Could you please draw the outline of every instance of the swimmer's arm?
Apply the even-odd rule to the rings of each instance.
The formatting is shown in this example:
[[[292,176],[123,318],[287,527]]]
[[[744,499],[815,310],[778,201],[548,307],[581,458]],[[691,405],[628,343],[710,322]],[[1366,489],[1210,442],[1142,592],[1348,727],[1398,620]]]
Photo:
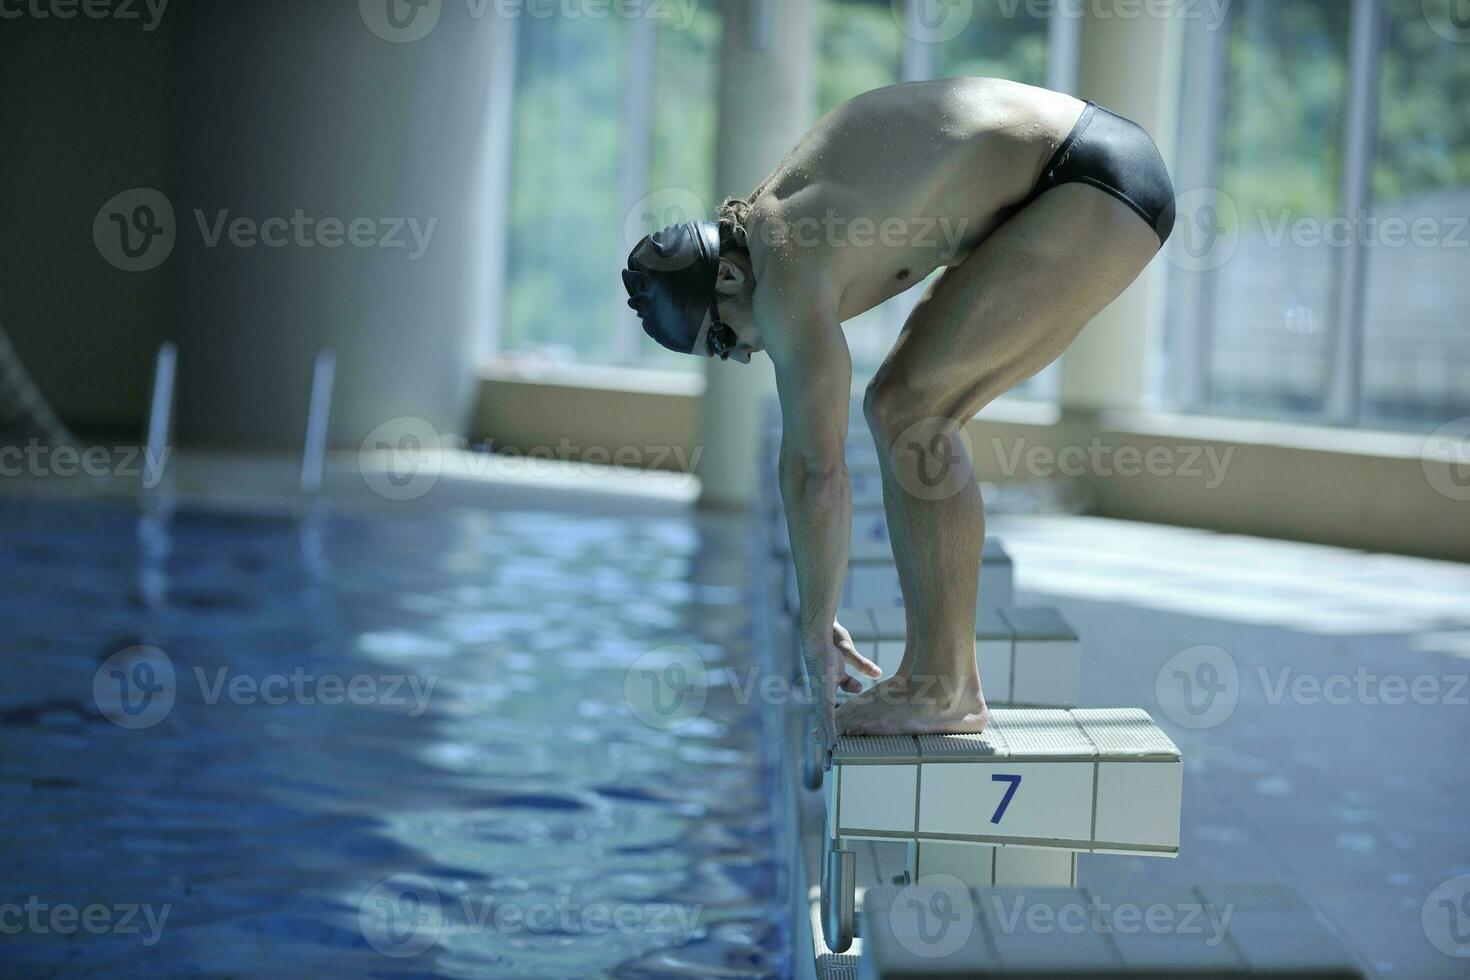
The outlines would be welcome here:
[[[834,621],[847,566],[851,529],[851,489],[845,456],[851,383],[851,357],[835,313],[815,312],[807,302],[786,304],[768,282],[756,289],[755,314],[775,369],[783,426],[779,465],[779,477],[800,598],[800,630],[803,658],[814,693],[824,699],[826,711],[818,711],[829,746],[836,740],[832,715],[842,662],[832,663]]]

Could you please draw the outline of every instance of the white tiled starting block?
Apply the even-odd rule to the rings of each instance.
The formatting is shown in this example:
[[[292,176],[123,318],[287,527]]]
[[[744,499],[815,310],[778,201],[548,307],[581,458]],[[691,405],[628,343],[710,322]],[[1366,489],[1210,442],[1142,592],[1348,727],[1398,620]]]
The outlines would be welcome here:
[[[979,672],[988,703],[996,705],[1071,707],[1080,702],[1082,654],[1081,641],[1059,612],[1054,607],[1021,607],[993,608],[984,606],[977,609],[975,651]],[[849,630],[859,651],[877,662],[886,676],[891,676],[901,662],[905,644],[905,610],[894,607],[867,607],[840,610],[837,619]]]
[[[857,838],[919,840],[1170,856],[1178,852],[1182,769],[1178,748],[1142,709],[1070,709],[996,708],[985,734],[961,735],[853,737],[839,738],[826,788],[828,839]]]
[[[826,809],[822,905],[828,947],[839,953],[848,947],[855,931],[856,856],[851,844],[859,840],[906,842],[909,881],[944,873],[971,885],[1075,886],[1077,852],[1095,852],[1171,857],[1178,854],[1183,769],[1178,748],[1142,709],[1073,709],[996,708],[986,732],[980,735],[842,737],[838,742],[824,787]]]
[[[903,601],[896,564],[886,535],[881,542],[869,540],[855,534],[852,542],[840,606],[902,607]],[[1014,595],[1012,563],[1000,540],[988,537],[984,543],[977,590],[977,607],[1012,605]],[[794,613],[799,609],[798,589],[794,565],[788,555],[784,557],[785,597],[787,610]]]
[[[970,886],[992,886],[1071,887],[1076,883],[1077,851],[1063,849],[993,846],[944,841],[918,841],[909,843],[912,864],[918,879],[940,874],[956,877]]]

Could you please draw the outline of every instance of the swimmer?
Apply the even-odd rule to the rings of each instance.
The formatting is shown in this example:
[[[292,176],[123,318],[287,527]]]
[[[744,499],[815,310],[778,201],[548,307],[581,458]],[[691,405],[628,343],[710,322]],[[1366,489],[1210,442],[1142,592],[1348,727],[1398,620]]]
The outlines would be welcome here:
[[[1174,191],[1158,149],[1140,126],[1088,101],[1006,80],[969,78],[905,83],[868,92],[843,103],[816,123],[748,198],[728,198],[715,219],[687,222],[646,237],[633,250],[622,279],[648,336],[673,351],[745,363],[764,350],[774,367],[782,416],[779,480],[798,583],[803,664],[819,702],[820,735],[830,749],[838,734],[979,733],[989,718],[974,654],[975,601],[984,534],[983,504],[959,431],[983,406],[1056,360],[1088,322],[1138,277],[1173,231]],[[837,692],[861,689],[845,667],[872,678],[881,674],[835,618],[848,559],[852,495],[844,455],[853,369],[841,324],[939,271],[864,393],[864,416],[880,453],[884,505],[907,618],[905,654],[894,674],[836,708]]]

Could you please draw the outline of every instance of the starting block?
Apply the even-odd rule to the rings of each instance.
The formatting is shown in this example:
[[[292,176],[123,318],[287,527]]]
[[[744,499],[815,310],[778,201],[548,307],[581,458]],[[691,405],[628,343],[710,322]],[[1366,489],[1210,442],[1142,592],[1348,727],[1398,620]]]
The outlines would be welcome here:
[[[1071,707],[1080,703],[1082,652],[1079,637],[1054,607],[1024,607],[992,608],[984,605],[977,610],[975,644],[977,664],[988,702],[993,705]],[[859,650],[876,661],[888,677],[898,668],[905,647],[906,627],[904,609],[893,607],[868,607],[840,610],[837,618],[852,635]]]
[[[839,606],[903,607],[903,601],[896,564],[886,536],[880,541],[873,541],[855,533],[850,549],[849,562]],[[977,607],[1012,605],[1014,594],[1012,561],[999,539],[987,538],[984,543],[977,590]],[[799,597],[794,565],[788,555],[784,557],[786,611],[794,613],[799,610]]]
[[[825,807],[823,921],[828,948],[840,953],[849,946],[856,927],[856,856],[850,845],[853,840],[904,841],[908,846],[910,881],[940,869],[972,886],[1005,883],[1066,884],[1075,880],[1075,854],[1085,852],[1173,857],[1178,853],[1183,769],[1178,748],[1142,709],[1054,709],[995,708],[982,735],[840,737],[824,787]],[[1000,855],[1012,849],[1041,849],[1047,855]]]
[[[1082,654],[1079,638],[1054,607],[1015,607],[1004,609],[983,607],[977,610],[975,648],[978,671],[990,706],[1072,707],[1080,703]],[[860,651],[876,661],[887,677],[893,675],[901,661],[907,632],[904,610],[892,607],[840,609],[837,618],[848,629]],[[824,765],[813,742],[806,740],[802,779],[809,790],[821,789]],[[867,688],[877,682],[850,671]],[[798,650],[801,642],[793,624],[791,643]]]

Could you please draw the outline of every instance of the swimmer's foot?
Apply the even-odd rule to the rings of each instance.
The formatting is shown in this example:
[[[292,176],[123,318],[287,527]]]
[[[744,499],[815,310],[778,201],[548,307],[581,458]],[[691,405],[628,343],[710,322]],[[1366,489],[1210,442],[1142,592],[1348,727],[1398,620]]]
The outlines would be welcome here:
[[[853,735],[927,734],[982,733],[988,722],[988,711],[978,681],[956,682],[947,678],[898,675],[879,683],[869,690],[847,701],[837,709],[835,721],[838,733]]]

